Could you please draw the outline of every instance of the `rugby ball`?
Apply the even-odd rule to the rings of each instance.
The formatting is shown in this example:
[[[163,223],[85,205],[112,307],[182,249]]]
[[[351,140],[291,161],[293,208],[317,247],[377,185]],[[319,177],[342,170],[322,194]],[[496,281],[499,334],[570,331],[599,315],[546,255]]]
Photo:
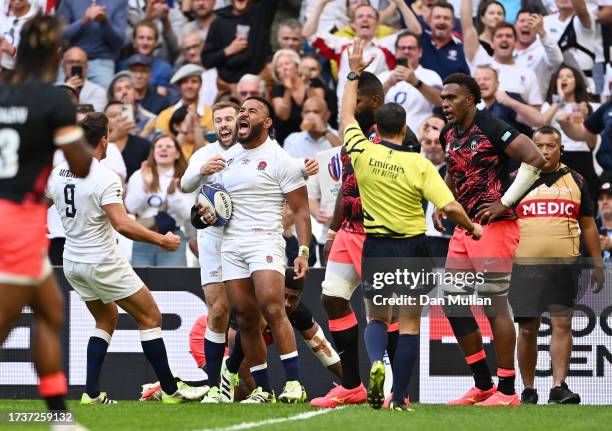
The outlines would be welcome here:
[[[217,219],[213,226],[223,226],[227,224],[232,214],[232,205],[229,193],[224,188],[221,184],[214,183],[212,184],[206,184],[202,186],[198,194],[197,201],[201,207],[208,207],[215,211]]]

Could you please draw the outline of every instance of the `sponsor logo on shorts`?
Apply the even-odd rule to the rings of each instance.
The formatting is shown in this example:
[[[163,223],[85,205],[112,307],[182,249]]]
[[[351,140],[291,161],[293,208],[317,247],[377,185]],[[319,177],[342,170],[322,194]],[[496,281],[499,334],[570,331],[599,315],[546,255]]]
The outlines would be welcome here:
[[[273,263],[273,257],[269,255],[267,256],[266,257],[266,262],[270,264]]]
[[[261,161],[258,163],[257,170],[262,171],[264,171],[265,170],[267,166],[267,162],[265,161]]]
[[[212,271],[210,271],[208,275],[210,276],[208,277],[217,277],[219,274],[220,273],[216,270]]]

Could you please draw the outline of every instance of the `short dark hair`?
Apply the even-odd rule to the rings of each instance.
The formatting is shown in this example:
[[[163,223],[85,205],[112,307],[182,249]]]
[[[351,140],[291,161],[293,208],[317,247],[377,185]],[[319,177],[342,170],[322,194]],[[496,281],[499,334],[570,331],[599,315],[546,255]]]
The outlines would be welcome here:
[[[86,141],[91,148],[96,148],[102,138],[108,136],[108,118],[104,113],[98,112],[94,112],[86,115],[79,124],[84,132]]]
[[[381,82],[376,75],[370,72],[362,71],[358,79],[358,91],[366,94],[370,96],[379,96],[384,101],[384,91],[383,86]]]
[[[255,100],[261,103],[266,106],[267,111],[268,109],[268,114],[270,118],[273,118],[274,114],[274,109],[271,103],[266,99],[260,96],[248,96],[250,97],[246,98],[244,102],[248,101],[249,100]]]
[[[402,106],[396,103],[391,102],[385,104],[375,111],[375,118],[378,131],[382,137],[391,137],[400,135],[406,124],[406,112]]]
[[[395,43],[395,45],[396,51],[398,46],[399,40],[405,37],[411,36],[412,37],[416,40],[417,46],[420,50],[421,46],[421,40],[420,36],[413,32],[408,30],[407,30],[400,32],[397,36]]]
[[[169,121],[168,128],[172,135],[174,136],[178,135],[179,131],[178,127],[185,119],[188,114],[188,105],[182,105],[174,111]]]
[[[492,32],[492,36],[494,37],[497,32],[498,31],[505,28],[510,28],[512,32],[513,36],[516,41],[517,37],[517,33],[515,28],[514,25],[504,21],[497,24],[494,28]]]
[[[431,8],[432,12],[434,8],[438,7],[448,9],[450,10],[454,18],[454,8],[452,4],[446,1],[442,0],[441,0],[439,1],[438,1],[431,6]]]
[[[290,289],[298,291],[303,292],[304,284],[303,279],[294,279],[295,275],[293,268],[286,268],[285,273],[285,287],[289,288]]]
[[[480,5],[478,9],[478,16],[482,18],[485,14],[490,5],[494,4],[500,6],[502,9],[505,17],[506,12],[505,8],[503,4],[497,0],[484,0]]]
[[[444,80],[443,85],[452,84],[456,84],[465,87],[468,91],[474,98],[474,103],[477,104],[481,101],[481,95],[480,88],[478,84],[474,78],[470,76],[463,73],[453,73]]]
[[[104,112],[106,112],[109,107],[116,105],[124,105],[123,102],[115,100],[110,100],[106,105],[104,109]]]
[[[545,125],[538,127],[534,130],[533,135],[534,138],[537,133],[550,135],[556,135],[559,145],[562,145],[562,136],[559,130],[556,128],[552,126],[548,125]]]

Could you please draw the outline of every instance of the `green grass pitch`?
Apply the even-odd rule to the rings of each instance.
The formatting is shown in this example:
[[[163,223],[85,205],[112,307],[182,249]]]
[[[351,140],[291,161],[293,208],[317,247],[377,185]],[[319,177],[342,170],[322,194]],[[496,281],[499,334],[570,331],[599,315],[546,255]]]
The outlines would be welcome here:
[[[196,402],[180,405],[167,405],[157,402],[122,401],[118,405],[92,406],[82,407],[76,402],[70,402],[69,406],[76,415],[78,421],[93,431],[129,430],[144,431],[212,430],[236,431],[242,429],[308,431],[355,431],[360,430],[391,431],[408,429],[422,431],[438,430],[465,431],[545,430],[549,431],[572,430],[603,430],[612,428],[612,406],[524,406],[517,408],[496,408],[450,407],[442,405],[413,405],[414,412],[408,413],[392,412],[383,410],[375,411],[366,406],[352,406],[319,414],[320,410],[312,408],[306,404],[296,405],[285,405],[281,404],[250,406],[236,404],[230,405],[202,405]],[[44,410],[44,404],[39,401],[0,400],[0,412]],[[0,430],[14,429],[18,431],[43,430],[49,427],[26,425],[6,425],[0,425]]]

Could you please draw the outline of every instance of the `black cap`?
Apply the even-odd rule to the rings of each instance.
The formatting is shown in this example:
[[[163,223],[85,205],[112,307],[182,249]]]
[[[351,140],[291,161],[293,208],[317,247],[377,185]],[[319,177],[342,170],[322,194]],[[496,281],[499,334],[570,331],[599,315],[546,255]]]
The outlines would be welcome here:
[[[600,186],[598,190],[598,196],[599,196],[604,193],[611,195],[612,195],[612,184],[608,181],[604,181]]]
[[[129,67],[135,65],[143,65],[148,67],[152,67],[152,59],[149,57],[145,55],[141,54],[135,54],[128,58],[127,63],[127,67]]]

